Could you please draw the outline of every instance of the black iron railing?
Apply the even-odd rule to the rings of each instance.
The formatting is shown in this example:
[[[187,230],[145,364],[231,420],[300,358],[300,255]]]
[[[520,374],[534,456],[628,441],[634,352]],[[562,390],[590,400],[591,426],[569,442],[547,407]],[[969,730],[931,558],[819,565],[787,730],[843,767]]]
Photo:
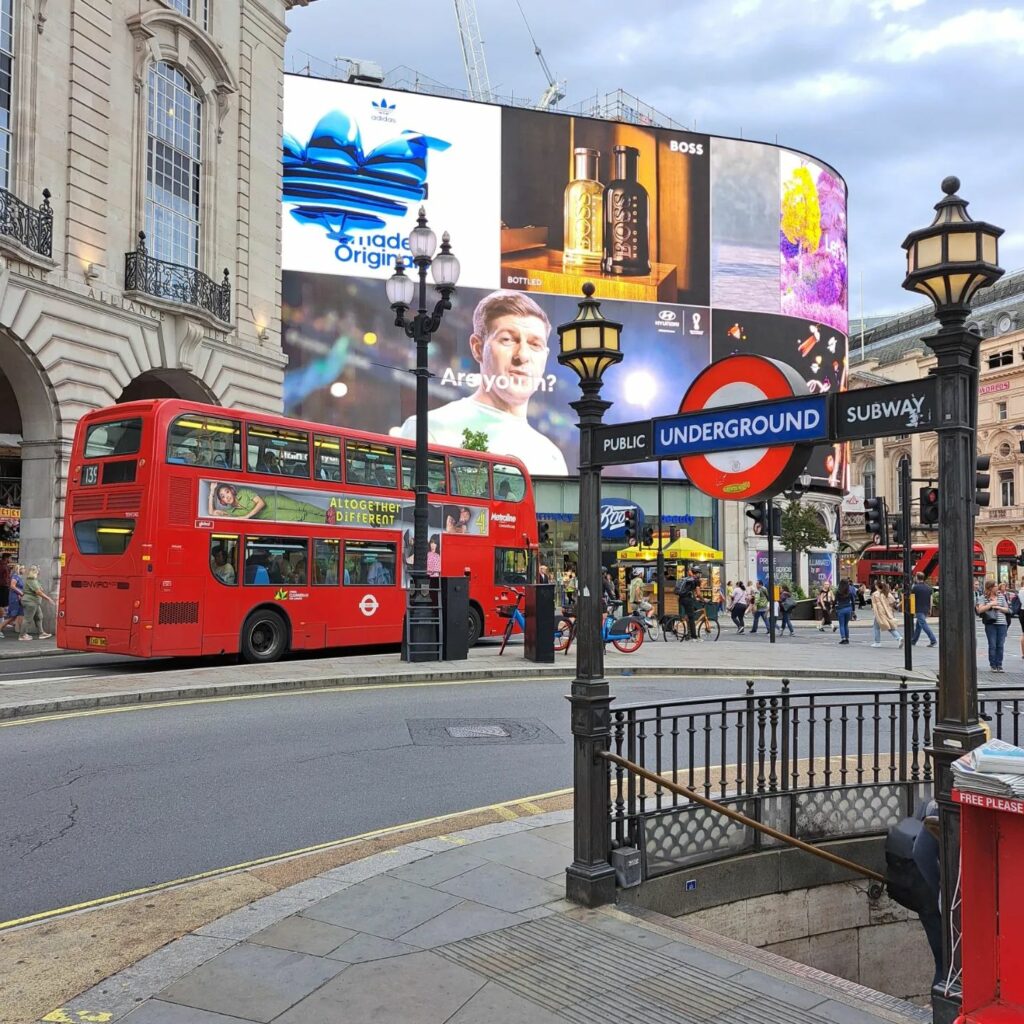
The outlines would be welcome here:
[[[935,716],[935,689],[901,685],[895,688],[793,691],[785,679],[779,690],[758,693],[750,681],[743,696],[612,707],[610,752],[669,780],[737,809],[747,816],[809,841],[879,833],[932,791],[932,765],[927,753]],[[609,767],[611,847],[634,846],[642,850],[646,876],[762,847],[764,838],[617,765]],[[1024,688],[1011,686],[987,687],[978,702],[995,736],[1017,743],[1022,729]]]
[[[34,208],[23,202],[7,190],[0,188],[0,234],[11,238],[30,250],[49,259],[52,255],[53,215],[49,202],[51,194],[48,189],[43,189],[43,200],[38,208]]]
[[[125,290],[141,292],[155,297],[188,305],[207,312],[225,323],[231,323],[231,291],[228,268],[224,268],[223,281],[219,284],[197,269],[157,259],[147,252],[145,231],[139,231],[137,250],[125,254]]]

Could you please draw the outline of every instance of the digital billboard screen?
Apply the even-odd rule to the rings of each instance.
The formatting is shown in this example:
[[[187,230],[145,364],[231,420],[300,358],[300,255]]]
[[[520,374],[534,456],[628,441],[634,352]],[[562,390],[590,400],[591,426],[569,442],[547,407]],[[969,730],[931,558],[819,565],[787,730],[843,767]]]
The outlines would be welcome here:
[[[602,396],[612,402],[606,422],[626,422],[675,413],[692,379],[711,360],[742,350],[781,359],[801,372],[811,393],[845,387],[847,353],[846,186],[834,171],[806,155],[772,146],[686,132],[449,99],[287,75],[283,141],[283,345],[289,360],[283,393],[287,415],[405,437],[414,436],[414,348],[389,309],[383,286],[399,257],[409,262],[407,238],[422,203],[436,232],[447,231],[462,268],[454,303],[431,342],[428,423],[432,442],[461,446],[463,429],[486,433],[489,451],[518,455],[534,475],[563,476],[577,472],[576,377],[557,363],[557,325],[575,317],[582,283],[592,280],[605,317],[622,323],[623,361],[607,373]],[[842,483],[842,450],[817,450],[808,471],[833,487]],[[650,476],[657,470],[652,464],[615,467],[616,475]],[[678,464],[665,463],[665,476],[681,478]]]

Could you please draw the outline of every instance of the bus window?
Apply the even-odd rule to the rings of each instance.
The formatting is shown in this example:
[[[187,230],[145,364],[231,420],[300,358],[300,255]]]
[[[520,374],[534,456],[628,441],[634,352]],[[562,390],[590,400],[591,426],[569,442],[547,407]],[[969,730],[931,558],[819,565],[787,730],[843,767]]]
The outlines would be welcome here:
[[[316,479],[328,481],[341,481],[340,442],[338,438],[315,434],[314,439],[314,471]]]
[[[521,548],[495,548],[495,584],[501,586],[516,586],[525,584],[529,581],[535,579],[535,571],[532,552]]]
[[[314,543],[314,556],[312,580],[313,585],[337,585],[339,578],[338,572],[340,545],[339,540],[317,539]]]
[[[397,488],[397,454],[394,446],[362,441],[346,440],[346,482],[384,488]]]
[[[452,457],[450,461],[450,494],[478,498],[489,498],[488,468],[486,463],[475,459]]]
[[[524,499],[526,491],[526,485],[525,480],[520,470],[513,466],[496,463],[493,467],[494,481],[494,497],[499,500],[518,502]]]
[[[270,584],[275,585],[307,585],[307,545],[304,540],[288,537],[254,537],[246,538],[244,581],[246,585]]]
[[[391,586],[395,583],[396,545],[371,541],[347,541],[345,545],[344,564],[344,585],[349,586]]]
[[[142,418],[132,418],[112,421],[96,424],[89,427],[86,434],[84,446],[84,458],[99,458],[137,453],[140,447],[142,426]]]
[[[167,461],[223,469],[239,470],[241,466],[240,458],[241,442],[241,425],[239,421],[189,413],[179,417],[171,424],[168,433]]]
[[[444,456],[432,454],[428,454],[427,475],[428,493],[441,494],[446,493],[446,472]],[[402,477],[402,488],[410,491],[414,489],[415,466],[415,451],[403,448],[401,465]]]
[[[212,534],[210,541],[210,570],[215,579],[223,585],[232,586],[237,583],[238,575],[238,561],[239,539],[236,535]]]
[[[309,436],[307,432],[257,423],[247,424],[247,464],[250,471],[270,474],[309,478]]]
[[[126,551],[134,531],[135,521],[126,519],[96,519],[79,521],[74,524],[74,533],[77,546],[81,555],[119,555]]]

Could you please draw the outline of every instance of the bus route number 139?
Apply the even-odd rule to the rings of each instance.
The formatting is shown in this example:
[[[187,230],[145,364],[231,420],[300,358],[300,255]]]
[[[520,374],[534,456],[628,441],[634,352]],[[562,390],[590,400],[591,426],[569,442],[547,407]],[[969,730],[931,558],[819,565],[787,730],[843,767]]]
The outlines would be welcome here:
[[[98,474],[99,466],[95,464],[82,466],[81,481],[82,485],[95,485],[98,481]]]

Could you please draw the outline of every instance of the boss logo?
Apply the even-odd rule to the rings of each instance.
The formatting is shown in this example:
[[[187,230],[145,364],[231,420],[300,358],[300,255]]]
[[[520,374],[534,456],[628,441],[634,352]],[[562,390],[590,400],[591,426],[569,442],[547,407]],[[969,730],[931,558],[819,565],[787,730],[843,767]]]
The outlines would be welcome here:
[[[670,151],[675,152],[692,155],[703,155],[704,151],[703,143],[696,143],[677,140],[670,140],[669,145]]]

